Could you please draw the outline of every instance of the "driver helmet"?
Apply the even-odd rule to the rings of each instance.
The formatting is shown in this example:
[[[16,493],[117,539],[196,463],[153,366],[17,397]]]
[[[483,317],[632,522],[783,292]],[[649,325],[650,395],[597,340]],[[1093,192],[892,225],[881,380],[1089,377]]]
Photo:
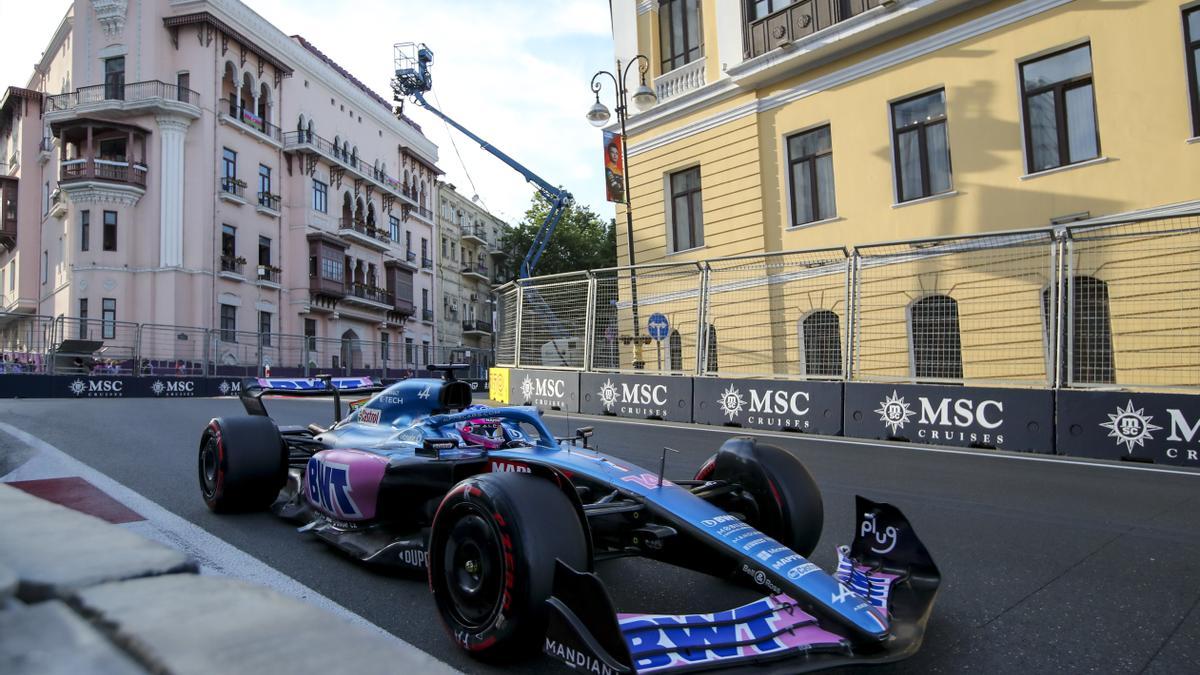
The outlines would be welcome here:
[[[498,449],[503,447],[507,439],[506,432],[498,418],[475,418],[456,425],[458,430],[466,444],[481,446],[488,449]]]

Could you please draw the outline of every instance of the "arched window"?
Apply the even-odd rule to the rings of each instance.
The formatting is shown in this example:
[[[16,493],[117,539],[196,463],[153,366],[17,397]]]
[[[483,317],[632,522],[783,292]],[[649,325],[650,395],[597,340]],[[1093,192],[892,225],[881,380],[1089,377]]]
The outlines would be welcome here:
[[[357,222],[363,222],[365,219],[365,207],[361,197],[355,201],[355,207],[354,220]]]
[[[253,112],[255,108],[254,95],[254,85],[252,75],[247,72],[243,76],[243,83],[241,88],[239,105],[242,110],[247,110]]]
[[[353,217],[353,210],[352,201],[349,191],[343,193],[344,195],[342,209],[342,215],[343,225],[348,227]]]
[[[946,295],[932,295],[915,302],[910,309],[910,330],[914,377],[921,379],[962,379],[961,343],[957,302]]]
[[[302,137],[305,130],[305,122],[304,115],[302,114],[298,116],[297,130]]]
[[[713,373],[718,371],[718,356],[717,333],[715,326],[709,325],[707,330],[706,351],[706,372]]]
[[[376,222],[376,215],[374,206],[373,202],[369,202],[367,206],[367,210],[366,221],[369,226],[374,226]]]
[[[841,369],[842,359],[840,344],[839,316],[831,310],[815,310],[805,317],[801,323],[801,339],[803,355],[804,375],[816,377],[840,377],[842,373]]]
[[[1061,374],[1066,384],[1095,383],[1115,383],[1115,375],[1107,283],[1090,276],[1080,275],[1068,280],[1070,301],[1067,312],[1061,359]],[[1046,344],[1051,346],[1050,333],[1055,327],[1049,300],[1049,288],[1043,291],[1043,316],[1046,328]]]
[[[354,146],[351,152],[350,156],[352,164],[357,164],[358,155],[358,151],[357,146]]]
[[[671,371],[680,373],[683,369],[682,340],[678,330],[672,330],[669,335],[668,342],[669,366]]]
[[[314,124],[312,120],[310,120],[307,125],[306,130],[307,134],[305,140],[310,143],[313,141],[314,131]]]
[[[341,141],[340,136],[335,135],[333,143],[333,153],[336,158],[341,158]]]
[[[270,90],[266,82],[262,82],[260,87],[257,111],[258,116],[263,123],[265,129],[270,120]]]

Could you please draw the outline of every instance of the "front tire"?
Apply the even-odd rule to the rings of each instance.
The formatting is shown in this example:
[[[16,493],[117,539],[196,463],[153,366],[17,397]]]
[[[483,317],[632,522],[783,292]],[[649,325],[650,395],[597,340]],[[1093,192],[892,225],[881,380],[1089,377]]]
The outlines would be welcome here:
[[[751,437],[734,437],[723,443],[718,452],[702,465],[696,476],[696,480],[722,480],[742,485],[741,491],[714,499],[713,503],[732,513],[740,514],[746,522],[807,558],[817,546],[823,527],[823,504],[819,489],[811,475],[797,457],[776,446],[759,443]]]
[[[273,502],[286,481],[287,455],[286,446],[273,420],[260,416],[214,418],[206,428],[200,441],[198,459],[199,479],[202,497],[210,510],[219,513],[263,510]]]
[[[429,552],[429,581],[441,618],[456,641],[474,656],[489,660],[507,659],[534,652],[544,634],[548,615],[545,601],[551,593],[556,560],[560,560],[576,569],[587,569],[587,546],[583,530],[571,501],[553,484],[545,479],[513,473],[478,474],[457,484],[444,498],[433,521]]]

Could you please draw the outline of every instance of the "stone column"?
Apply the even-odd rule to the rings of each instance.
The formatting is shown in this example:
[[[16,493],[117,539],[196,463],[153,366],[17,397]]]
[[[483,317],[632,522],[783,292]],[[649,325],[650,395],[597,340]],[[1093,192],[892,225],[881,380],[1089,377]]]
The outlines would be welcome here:
[[[183,218],[185,138],[191,120],[185,117],[167,116],[157,116],[156,120],[160,133],[160,160],[157,168],[160,190],[160,267],[181,267],[183,263]]]

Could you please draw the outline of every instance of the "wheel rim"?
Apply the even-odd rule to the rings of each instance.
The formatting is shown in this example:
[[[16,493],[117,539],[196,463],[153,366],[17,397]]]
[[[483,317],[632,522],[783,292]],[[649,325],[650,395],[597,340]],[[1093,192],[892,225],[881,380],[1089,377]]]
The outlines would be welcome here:
[[[215,435],[210,435],[201,449],[199,465],[201,487],[205,497],[210,499],[215,495],[219,471],[219,458],[218,441]]]
[[[504,588],[503,584],[504,574],[502,552],[498,534],[485,515],[470,507],[453,525],[446,540],[444,551],[443,578],[451,598],[450,609],[456,621],[466,628],[474,629],[487,626],[500,609]]]

